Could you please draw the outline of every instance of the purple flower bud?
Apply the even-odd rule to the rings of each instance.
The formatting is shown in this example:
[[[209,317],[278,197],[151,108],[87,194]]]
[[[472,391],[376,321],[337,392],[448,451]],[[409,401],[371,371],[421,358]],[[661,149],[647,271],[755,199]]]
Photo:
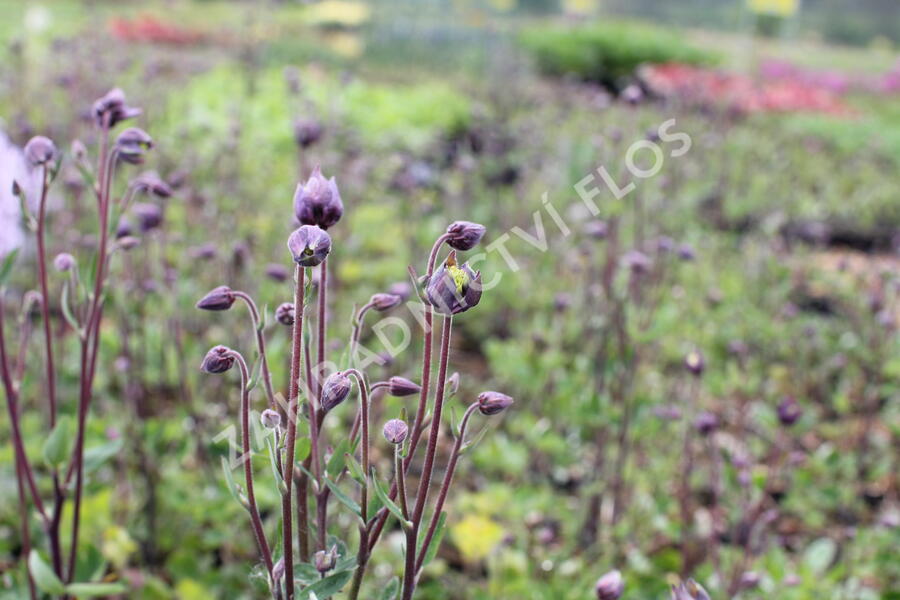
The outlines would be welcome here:
[[[584,227],[585,234],[597,240],[602,240],[607,237],[609,228],[606,222],[601,220],[594,220],[587,223]]]
[[[281,422],[281,415],[277,411],[270,409],[266,409],[261,413],[260,418],[261,424],[268,429],[274,429],[280,426]]]
[[[799,403],[791,396],[786,396],[779,404],[777,408],[777,413],[780,423],[786,427],[792,426],[798,421],[802,414],[802,409]]]
[[[322,125],[318,121],[312,120],[303,120],[295,123],[294,128],[294,138],[297,145],[304,149],[308,148],[320,140],[324,132]]]
[[[227,286],[220,286],[208,292],[196,305],[196,308],[204,310],[216,311],[229,310],[237,299],[232,289]]]
[[[388,289],[388,293],[400,297],[401,301],[405,301],[411,297],[413,290],[411,284],[405,281],[401,281],[390,285]]]
[[[136,191],[152,194],[162,198],[169,198],[174,193],[169,184],[160,178],[157,173],[151,171],[143,173],[130,182],[132,186]]]
[[[132,235],[134,232],[133,227],[130,221],[123,216],[119,221],[116,231],[116,238],[120,238]]]
[[[687,261],[691,261],[695,259],[696,255],[693,247],[688,244],[681,244],[678,249],[678,255],[681,260]]]
[[[622,90],[620,97],[627,103],[633,105],[640,103],[644,96],[643,90],[637,84],[630,84]]]
[[[480,394],[477,399],[479,407],[479,411],[484,415],[489,416],[498,414],[507,408],[513,403],[513,399],[509,396],[495,391],[485,391]]]
[[[446,242],[451,248],[462,251],[466,251],[471,249],[479,243],[486,231],[484,225],[466,221],[456,221],[449,226],[446,232],[449,236]]]
[[[383,429],[383,433],[388,442],[395,445],[403,443],[407,437],[408,433],[408,426],[402,419],[390,419],[385,425]]]
[[[201,370],[208,373],[215,374],[222,373],[231,369],[236,359],[231,354],[231,350],[225,346],[219,345],[211,349],[204,358],[201,364]]]
[[[669,253],[673,251],[675,247],[675,241],[671,237],[667,236],[660,236],[656,241],[656,247],[658,252],[665,254]]]
[[[127,251],[133,249],[140,245],[140,239],[129,235],[127,235],[117,239],[117,244],[120,249]]]
[[[436,270],[429,280],[426,287],[426,295],[429,302],[438,314],[453,315],[464,312],[477,305],[480,300],[482,293],[481,276],[480,272],[473,272],[466,262],[460,268],[457,264],[455,251],[451,251],[444,263]]]
[[[126,106],[125,96],[122,90],[118,88],[114,88],[101,98],[94,102],[92,109],[92,114],[98,126],[102,126],[105,118],[109,127],[113,127],[120,122],[137,116],[141,114],[141,109]]]
[[[605,574],[596,581],[595,588],[596,596],[598,600],[618,600],[621,596],[624,590],[624,582],[619,570],[614,570]]]
[[[68,253],[59,253],[54,259],[54,268],[60,272],[68,272],[76,266],[76,262],[73,256]]]
[[[649,271],[653,264],[650,258],[643,253],[637,250],[632,250],[625,253],[623,257],[623,264],[631,270],[635,274],[643,274]]]
[[[719,425],[719,419],[714,413],[708,412],[703,412],[697,416],[694,423],[696,428],[701,435],[708,435],[714,431]]]
[[[323,386],[321,396],[321,407],[326,413],[336,407],[346,399],[351,389],[351,379],[341,371],[334,373],[327,378]]]
[[[216,244],[210,242],[196,246],[188,247],[188,255],[194,259],[207,261],[216,258],[218,254],[218,248]]]
[[[329,235],[318,226],[306,224],[294,231],[290,236],[287,244],[295,262],[303,267],[314,267],[324,261],[331,249],[331,240]]]
[[[399,397],[403,397],[413,395],[418,393],[422,390],[420,385],[408,379],[397,376],[393,376],[388,380],[389,386],[389,391],[392,396]]]
[[[29,166],[33,168],[38,166],[47,165],[53,162],[57,154],[57,150],[54,144],[49,138],[42,136],[36,136],[29,140],[24,149],[25,160]]]
[[[287,302],[279,305],[275,311],[275,319],[281,324],[287,326],[293,326],[295,319],[295,308],[293,303]]]
[[[370,301],[374,309],[380,312],[385,312],[397,306],[402,302],[402,298],[396,295],[385,293],[377,293],[372,296]]]
[[[121,133],[116,140],[115,147],[119,158],[125,162],[136,165],[142,164],[147,150],[153,148],[153,140],[146,132],[138,128],[128,128]]]
[[[564,312],[570,308],[572,303],[572,298],[570,294],[564,292],[560,292],[554,296],[554,310],[560,313]]]
[[[688,579],[686,582],[682,582],[677,586],[673,585],[671,588],[671,596],[672,600],[711,600],[705,589],[692,579]]]
[[[271,279],[278,282],[285,282],[289,276],[289,270],[283,265],[279,263],[271,263],[265,266],[265,274]]]
[[[315,567],[318,572],[323,575],[333,569],[337,560],[337,546],[333,546],[326,552],[325,550],[321,550],[315,553],[314,558]]]
[[[135,203],[131,210],[139,225],[140,230],[145,233],[157,228],[162,224],[163,216],[162,209],[157,205],[150,203]]]
[[[277,585],[280,580],[284,577],[285,568],[284,563],[284,558],[282,557],[274,564],[272,574],[274,581]]]
[[[316,167],[307,182],[299,184],[296,189],[294,199],[294,209],[297,220],[304,225],[314,225],[326,230],[338,222],[343,214],[343,206],[334,176],[327,180],[322,174],[320,168]]]
[[[702,375],[705,369],[705,361],[703,356],[700,352],[695,350],[688,353],[685,358],[684,361],[685,368],[691,373],[696,376]]]

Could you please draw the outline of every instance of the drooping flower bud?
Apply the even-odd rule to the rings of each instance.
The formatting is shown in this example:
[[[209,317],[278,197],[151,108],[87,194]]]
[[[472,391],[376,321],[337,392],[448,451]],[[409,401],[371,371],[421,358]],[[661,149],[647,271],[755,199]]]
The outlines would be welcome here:
[[[121,133],[116,140],[115,147],[119,158],[127,163],[137,165],[143,163],[144,157],[147,151],[153,147],[153,140],[146,132],[138,128],[128,128]]]
[[[101,98],[94,102],[92,109],[93,116],[98,126],[102,126],[105,118],[109,127],[113,127],[120,122],[137,116],[141,114],[141,109],[127,106],[124,92],[118,88],[114,88]]]
[[[290,235],[287,245],[295,262],[303,267],[313,267],[319,265],[329,254],[331,247],[331,240],[327,232],[315,225],[303,225]]]
[[[285,266],[279,263],[271,263],[265,266],[265,274],[271,279],[277,282],[286,282],[289,276],[289,271]]]
[[[141,230],[144,234],[157,228],[162,224],[163,218],[162,209],[155,204],[139,202],[134,204],[131,210]]]
[[[201,370],[208,373],[215,374],[226,372],[232,367],[236,359],[231,354],[231,350],[225,346],[219,345],[212,348],[205,356],[201,364]]]
[[[380,312],[385,312],[397,306],[402,302],[402,298],[396,295],[385,293],[377,293],[372,296],[370,301],[374,309]]]
[[[168,198],[172,196],[173,191],[170,185],[159,177],[156,172],[149,171],[138,175],[131,183],[132,187],[137,191],[152,194],[162,198]]]
[[[714,413],[708,412],[702,412],[697,417],[694,424],[698,432],[702,435],[708,435],[714,431],[719,425],[719,419]]]
[[[624,590],[624,582],[619,570],[614,570],[605,574],[596,581],[595,588],[596,596],[598,600],[618,600],[621,596]]]
[[[393,376],[388,380],[389,386],[389,391],[392,396],[399,397],[410,396],[418,393],[422,390],[420,385],[408,379],[397,376]]]
[[[477,305],[480,300],[482,293],[481,276],[480,272],[474,272],[466,262],[460,268],[457,264],[455,251],[451,251],[444,263],[436,270],[429,280],[426,287],[426,295],[429,302],[437,313],[445,315],[453,315],[461,313]]]
[[[54,259],[54,268],[60,272],[68,272],[76,266],[76,262],[73,256],[68,253],[59,253]]]
[[[489,416],[498,414],[510,406],[514,402],[511,397],[501,393],[493,391],[484,391],[477,398],[479,411],[484,415]]]
[[[270,409],[266,409],[261,413],[260,418],[261,424],[268,429],[275,429],[279,427],[281,423],[281,415],[277,411]]]
[[[293,303],[285,302],[278,306],[275,311],[275,319],[281,324],[287,326],[293,326],[295,319],[295,308]]]
[[[486,232],[486,228],[481,224],[465,221],[457,221],[448,226],[446,232],[449,237],[446,242],[451,248],[462,251],[466,251],[471,249],[478,244]]]
[[[294,138],[297,145],[304,149],[308,148],[317,142],[322,137],[324,130],[322,126],[318,121],[307,119],[295,123],[294,128]]]
[[[47,165],[53,162],[57,154],[57,150],[53,142],[48,138],[44,136],[36,136],[29,140],[24,149],[25,160],[29,166],[33,168],[38,166]]]
[[[677,586],[673,585],[671,588],[671,600],[711,600],[705,589],[692,579],[688,579],[686,582],[682,582]]]
[[[327,412],[336,407],[346,399],[351,389],[351,379],[341,371],[334,373],[327,378],[323,386],[321,398],[321,409]]]
[[[684,361],[685,368],[694,375],[699,377],[705,371],[705,361],[703,355],[698,351],[694,350],[687,354]]]
[[[802,409],[799,403],[791,396],[786,396],[779,404],[777,408],[777,413],[780,423],[787,427],[794,425],[798,421],[802,414]]]
[[[400,281],[389,286],[387,293],[400,297],[402,302],[409,299],[413,291],[411,284],[405,281]]]
[[[229,310],[237,299],[232,289],[227,286],[219,286],[206,294],[201,300],[197,302],[196,307],[203,310],[218,311]]]
[[[332,546],[328,551],[322,550],[316,552],[314,556],[314,562],[316,570],[323,575],[333,569],[337,560],[337,546]]]
[[[385,425],[383,429],[383,433],[388,442],[395,445],[403,443],[408,435],[408,426],[402,419],[390,419]]]
[[[322,174],[320,168],[316,167],[308,180],[297,185],[294,198],[294,209],[297,220],[304,225],[314,225],[326,230],[338,222],[343,214],[343,206],[334,176],[327,180]]]

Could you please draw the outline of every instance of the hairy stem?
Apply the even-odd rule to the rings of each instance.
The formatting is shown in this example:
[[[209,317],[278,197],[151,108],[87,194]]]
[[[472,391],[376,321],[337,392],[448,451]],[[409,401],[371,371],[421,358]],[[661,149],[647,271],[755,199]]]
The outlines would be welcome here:
[[[275,409],[275,399],[270,370],[267,357],[265,339],[263,331],[263,324],[256,304],[248,294],[240,291],[235,291],[234,295],[242,300],[247,304],[256,336],[257,350],[260,356],[262,377],[266,394],[270,409]]]

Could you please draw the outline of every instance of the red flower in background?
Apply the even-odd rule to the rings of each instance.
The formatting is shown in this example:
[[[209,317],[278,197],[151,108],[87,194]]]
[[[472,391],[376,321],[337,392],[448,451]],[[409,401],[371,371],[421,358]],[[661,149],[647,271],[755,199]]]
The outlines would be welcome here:
[[[122,18],[112,18],[109,22],[109,28],[112,35],[119,40],[130,42],[167,44],[176,45],[193,45],[204,41],[206,37],[202,32],[189,28],[167,23],[151,15],[143,14],[132,19]]]

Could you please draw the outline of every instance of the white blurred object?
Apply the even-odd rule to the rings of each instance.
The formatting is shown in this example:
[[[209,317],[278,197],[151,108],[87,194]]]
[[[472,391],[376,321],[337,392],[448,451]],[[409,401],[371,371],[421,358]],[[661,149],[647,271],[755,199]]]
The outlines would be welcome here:
[[[25,234],[22,228],[22,219],[19,198],[12,192],[13,180],[18,181],[25,191],[31,207],[33,203],[33,194],[29,192],[34,188],[34,177],[29,173],[24,160],[22,150],[9,141],[4,133],[0,130],[0,257],[4,256],[13,250],[22,246],[25,242]]]

